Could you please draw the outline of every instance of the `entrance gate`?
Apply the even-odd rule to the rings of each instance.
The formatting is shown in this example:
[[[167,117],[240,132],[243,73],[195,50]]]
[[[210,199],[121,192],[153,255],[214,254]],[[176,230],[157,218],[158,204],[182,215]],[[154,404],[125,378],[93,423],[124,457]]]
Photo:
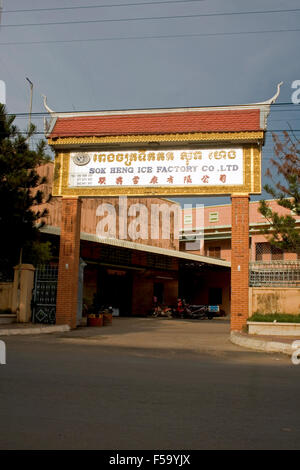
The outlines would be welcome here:
[[[56,320],[56,299],[58,275],[58,265],[39,265],[36,269],[34,286],[32,312],[32,322],[34,323],[55,324]]]
[[[62,197],[61,212],[61,222],[56,324],[69,324],[71,328],[76,328],[78,270],[80,250],[81,198],[85,197],[148,196],[179,197],[188,196],[192,197],[225,195],[232,197],[231,323],[231,330],[241,330],[246,325],[249,311],[249,198],[251,194],[261,194],[261,153],[264,143],[270,106],[279,97],[280,83],[275,94],[270,100],[255,104],[220,107],[158,109],[70,113],[56,113],[48,107],[45,99],[45,107],[52,116],[47,135],[48,143],[56,152],[52,195]],[[121,239],[126,239],[128,234],[122,234]]]

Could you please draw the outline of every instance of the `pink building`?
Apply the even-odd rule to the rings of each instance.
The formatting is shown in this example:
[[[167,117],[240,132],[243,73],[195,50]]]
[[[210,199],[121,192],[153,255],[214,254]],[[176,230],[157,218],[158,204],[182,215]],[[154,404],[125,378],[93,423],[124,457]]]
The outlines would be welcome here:
[[[195,208],[187,211],[182,210],[182,221],[180,241],[180,250],[231,261],[231,204],[219,205]],[[268,223],[258,210],[259,206],[259,201],[252,201],[249,206],[250,235],[249,250],[249,261],[268,261],[297,260],[297,254],[293,253],[284,253],[272,246],[268,241],[268,236],[261,233],[262,229],[267,227]],[[198,232],[202,225],[204,228],[204,239],[201,245],[195,241],[195,249],[190,240],[193,232]],[[290,214],[290,211],[277,205],[276,201],[270,199],[268,202],[269,206],[281,215],[285,215]],[[297,223],[300,227],[300,216],[296,216]]]

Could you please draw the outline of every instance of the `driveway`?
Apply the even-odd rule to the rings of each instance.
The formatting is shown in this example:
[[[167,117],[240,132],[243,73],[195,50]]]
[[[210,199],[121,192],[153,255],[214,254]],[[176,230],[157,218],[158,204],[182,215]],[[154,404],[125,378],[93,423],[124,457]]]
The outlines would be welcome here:
[[[62,336],[64,339],[76,343],[96,343],[104,346],[119,347],[154,350],[166,350],[194,352],[205,351],[234,351],[240,349],[233,345],[229,340],[230,324],[229,320],[190,320],[155,318],[113,318],[113,326],[97,327],[83,327]]]
[[[145,355],[155,357],[169,357],[193,355],[193,356],[206,355],[222,358],[229,358],[235,362],[256,360],[256,356],[260,356],[260,361],[268,360],[285,361],[289,363],[290,359],[281,355],[265,355],[256,351],[250,351],[231,343],[229,338],[230,332],[230,320],[221,318],[210,320],[197,320],[150,318],[122,318],[118,317],[113,319],[113,325],[102,327],[81,327],[70,332],[50,336],[58,343],[101,347],[102,351],[117,350],[123,350],[135,355]],[[51,341],[48,334],[48,341]]]

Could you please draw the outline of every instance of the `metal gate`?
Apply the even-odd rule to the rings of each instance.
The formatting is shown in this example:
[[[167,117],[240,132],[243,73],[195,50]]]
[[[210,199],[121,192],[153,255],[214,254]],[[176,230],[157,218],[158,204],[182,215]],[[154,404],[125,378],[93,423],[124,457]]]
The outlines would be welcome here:
[[[32,307],[32,323],[38,323],[55,324],[56,316],[56,297],[57,289],[58,267],[57,265],[40,265],[36,268]]]

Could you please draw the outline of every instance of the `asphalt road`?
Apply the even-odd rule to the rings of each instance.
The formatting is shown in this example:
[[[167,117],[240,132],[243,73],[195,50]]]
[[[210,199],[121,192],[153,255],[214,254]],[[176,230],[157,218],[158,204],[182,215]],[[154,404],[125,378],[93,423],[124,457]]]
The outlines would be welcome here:
[[[113,328],[98,340],[93,329],[92,340],[90,330],[79,330],[71,334],[15,337],[4,338],[7,346],[7,365],[0,365],[0,449],[250,449],[300,449],[300,366],[293,366],[288,357],[247,351],[230,344],[228,340],[228,325],[202,322],[198,327],[199,340],[203,334],[204,346],[196,351],[185,348],[136,347],[125,345],[121,347],[102,341],[113,335]],[[166,331],[172,331],[171,323],[149,323],[166,336]],[[222,338],[228,349],[216,345],[216,337]],[[152,328],[142,333],[153,337],[156,331]],[[219,335],[214,335],[214,327]]]

